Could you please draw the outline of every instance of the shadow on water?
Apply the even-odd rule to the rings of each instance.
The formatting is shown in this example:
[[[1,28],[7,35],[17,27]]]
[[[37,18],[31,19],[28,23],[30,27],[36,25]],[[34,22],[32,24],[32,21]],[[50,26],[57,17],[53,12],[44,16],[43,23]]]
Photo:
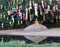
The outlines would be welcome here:
[[[53,42],[58,43],[60,43],[60,37],[47,37],[46,39],[38,43],[40,44],[51,43],[55,43]]]
[[[33,43],[33,42],[25,38],[24,36],[0,36],[0,41],[2,41],[2,37],[3,37],[3,42],[8,42],[12,40],[17,41],[17,40],[24,41],[29,44],[32,43]],[[60,43],[60,37],[47,37],[46,39],[38,43],[41,44],[50,43],[57,42],[55,43]]]
[[[33,42],[25,38],[24,36],[0,36],[0,41],[2,41],[2,37],[3,37],[3,42],[8,42],[12,40],[18,41],[16,40],[25,41],[27,43],[33,43]]]

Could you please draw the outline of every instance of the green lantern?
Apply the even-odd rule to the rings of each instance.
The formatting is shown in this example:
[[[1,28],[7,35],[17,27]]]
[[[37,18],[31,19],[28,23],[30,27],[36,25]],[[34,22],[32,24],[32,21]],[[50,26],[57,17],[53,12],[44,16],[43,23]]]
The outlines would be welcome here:
[[[2,19],[2,13],[0,13],[0,19]]]

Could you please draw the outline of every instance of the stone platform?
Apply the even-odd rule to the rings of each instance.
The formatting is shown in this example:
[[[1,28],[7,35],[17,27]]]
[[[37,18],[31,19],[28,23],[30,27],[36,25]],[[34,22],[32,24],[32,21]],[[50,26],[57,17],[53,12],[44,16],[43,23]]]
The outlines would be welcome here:
[[[60,28],[53,28],[53,29],[44,30],[45,31],[39,32],[39,30],[36,30],[34,31],[33,29],[32,32],[30,32],[29,31],[27,32],[27,31],[23,31],[24,29],[15,29],[15,30],[0,30],[0,35],[13,35],[13,36],[16,35],[16,36],[24,36],[24,35],[28,35],[29,37],[31,34],[32,36],[47,36],[47,37],[60,37]],[[36,32],[37,31],[37,32]]]

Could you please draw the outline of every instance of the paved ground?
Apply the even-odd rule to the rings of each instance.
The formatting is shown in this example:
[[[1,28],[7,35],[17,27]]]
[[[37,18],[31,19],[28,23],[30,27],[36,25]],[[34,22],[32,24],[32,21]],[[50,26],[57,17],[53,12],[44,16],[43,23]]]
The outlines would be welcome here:
[[[37,33],[35,29],[35,31],[33,30],[31,30],[32,32],[27,31],[29,32],[26,31],[22,31],[25,29],[21,29],[9,30],[0,30],[0,35],[15,35],[19,36],[26,35],[30,35],[37,36],[35,35],[40,36],[45,36],[56,37],[60,37],[60,28],[52,28],[54,29],[49,29],[41,32],[40,33],[38,29]]]

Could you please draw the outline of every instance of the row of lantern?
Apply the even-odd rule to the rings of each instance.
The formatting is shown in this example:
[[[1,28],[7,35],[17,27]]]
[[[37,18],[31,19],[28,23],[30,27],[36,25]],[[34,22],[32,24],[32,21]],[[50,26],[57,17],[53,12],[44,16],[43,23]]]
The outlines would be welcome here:
[[[38,16],[37,8],[38,9],[37,7],[39,5],[35,3],[34,5],[35,11],[35,15]],[[26,10],[26,18],[27,20],[28,11],[27,7]],[[11,10],[8,10],[7,13],[9,16],[11,12]],[[42,5],[44,9],[44,2],[42,0]],[[31,6],[31,0],[30,2],[30,6],[29,11],[32,7]],[[15,9],[15,12],[18,8],[18,4]],[[50,8],[48,5],[48,10]],[[2,9],[2,4],[1,7]],[[30,15],[30,17],[31,17],[31,16]],[[30,19],[31,21],[31,18]]]
[[[36,3],[34,9],[35,7],[35,13],[37,16],[37,11],[36,13],[37,8],[37,4]],[[44,1],[41,2],[43,7],[44,9]],[[10,15],[10,10],[7,11],[8,15]],[[31,0],[30,2],[30,10],[31,8]],[[16,11],[18,8],[18,4],[16,7]],[[26,16],[28,12],[27,11],[27,7],[26,10]],[[2,9],[2,5],[0,5],[1,10]],[[14,1],[15,1],[16,0],[14,0]],[[18,3],[18,0],[17,1]],[[14,8],[13,7],[13,9],[14,9]]]
[[[37,8],[38,10],[37,6],[38,6],[35,2],[34,6],[35,12],[35,14],[38,18],[38,13]],[[15,20],[13,16],[12,17],[12,21],[14,22],[9,21],[9,23],[10,25],[16,21],[13,20]],[[26,19],[28,19],[28,9],[26,7]],[[11,14],[11,10],[9,10],[7,12],[9,16]],[[18,20],[18,25],[23,24],[21,23],[23,22]],[[42,0],[42,5],[44,9],[44,2]],[[30,22],[32,20],[31,15],[30,13]],[[16,6],[15,11],[18,9],[18,6]],[[31,8],[31,0],[30,3],[30,8],[29,11]],[[0,18],[2,18],[2,14],[0,14]],[[4,24],[5,23],[2,23],[2,29]],[[9,19],[7,16],[7,21]],[[2,6],[1,7],[2,9]],[[49,6],[48,7],[49,9]],[[4,15],[4,17],[5,17],[5,16]]]

